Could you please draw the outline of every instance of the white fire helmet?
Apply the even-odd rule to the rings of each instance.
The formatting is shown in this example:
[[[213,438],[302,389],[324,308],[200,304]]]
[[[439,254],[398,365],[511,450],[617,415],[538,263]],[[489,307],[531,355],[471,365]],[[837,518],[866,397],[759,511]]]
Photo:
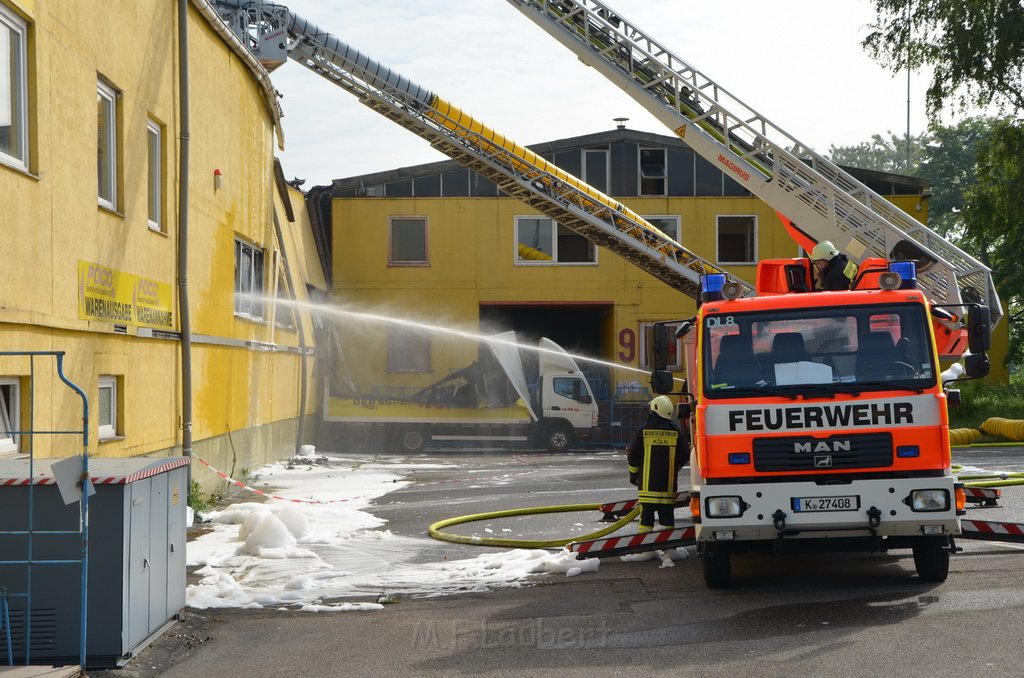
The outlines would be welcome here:
[[[672,419],[674,408],[671,400],[666,395],[659,395],[651,400],[650,405],[651,411],[660,416],[666,419]]]
[[[810,258],[815,261],[822,260],[830,260],[839,253],[833,244],[829,241],[821,241],[812,250]]]

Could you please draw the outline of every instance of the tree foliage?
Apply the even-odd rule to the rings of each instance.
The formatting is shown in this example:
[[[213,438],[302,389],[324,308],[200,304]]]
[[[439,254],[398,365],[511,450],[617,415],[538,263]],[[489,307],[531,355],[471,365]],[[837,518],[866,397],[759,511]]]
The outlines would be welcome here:
[[[888,131],[885,136],[878,134],[872,135],[871,140],[852,146],[829,146],[828,156],[835,164],[892,173],[916,174],[921,160],[923,147],[929,140],[927,133],[911,136],[909,154],[906,136],[900,136]]]
[[[862,45],[881,63],[895,72],[927,66],[932,68],[932,78],[926,94],[926,107],[934,126],[944,113],[995,108],[1005,117],[1000,120],[972,118],[952,127],[934,127],[920,170],[933,181],[932,224],[947,237],[991,267],[1010,328],[1011,343],[1008,361],[1020,365],[1024,359],[1024,267],[1020,262],[1024,233],[1024,122],[1019,118],[1024,111],[1024,3],[1020,0],[873,0],[878,19]]]
[[[950,105],[961,111],[974,107],[985,109],[994,104],[1003,113],[1024,110],[1024,4],[1020,0],[874,0],[877,18],[863,44],[876,59],[895,72],[929,66],[933,68],[933,76],[927,91],[927,106],[930,113],[935,114]]]

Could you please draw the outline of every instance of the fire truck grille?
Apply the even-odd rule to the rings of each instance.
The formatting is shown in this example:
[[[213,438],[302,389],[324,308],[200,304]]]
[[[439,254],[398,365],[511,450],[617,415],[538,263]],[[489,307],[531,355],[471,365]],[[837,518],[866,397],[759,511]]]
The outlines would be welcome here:
[[[889,432],[868,434],[837,435],[826,438],[800,437],[770,438],[755,438],[753,447],[755,470],[764,472],[777,471],[805,471],[835,469],[844,470],[889,467],[893,462],[892,436]]]

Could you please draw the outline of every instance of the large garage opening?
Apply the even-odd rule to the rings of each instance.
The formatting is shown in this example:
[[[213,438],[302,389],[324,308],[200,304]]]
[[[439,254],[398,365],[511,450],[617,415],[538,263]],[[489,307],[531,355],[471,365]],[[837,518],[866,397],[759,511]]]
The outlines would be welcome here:
[[[575,357],[583,356],[605,361],[612,350],[608,344],[613,314],[613,305],[604,303],[594,304],[480,304],[480,332],[488,334],[506,331],[515,331],[518,342],[535,347],[542,336],[554,341]],[[577,360],[580,367],[587,375],[596,396],[603,397],[598,391],[607,382],[608,368],[594,363]],[[537,352],[533,351],[522,351],[522,358],[528,375],[536,373]]]

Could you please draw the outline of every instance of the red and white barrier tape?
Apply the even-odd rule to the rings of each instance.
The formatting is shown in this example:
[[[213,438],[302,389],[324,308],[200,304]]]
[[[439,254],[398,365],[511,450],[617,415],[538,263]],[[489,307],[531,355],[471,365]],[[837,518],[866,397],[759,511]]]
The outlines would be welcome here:
[[[987,521],[961,520],[961,528],[964,533],[970,532],[987,534],[988,535],[1002,535],[1018,537],[1024,537],[1024,524]]]
[[[193,455],[192,459],[196,460],[204,465],[219,476],[234,485],[250,492],[273,499],[295,503],[323,505],[335,503],[347,502],[361,499],[365,499],[368,497],[352,497],[344,499],[328,500],[297,499],[285,497],[268,493],[252,487],[232,478],[226,474],[213,467],[203,459]]]
[[[567,547],[570,551],[580,554],[590,553],[625,548],[633,548],[641,546],[661,544],[667,542],[686,539],[693,539],[695,535],[695,529],[692,525],[684,528],[661,530],[617,537],[611,537],[587,541],[569,543]]]

